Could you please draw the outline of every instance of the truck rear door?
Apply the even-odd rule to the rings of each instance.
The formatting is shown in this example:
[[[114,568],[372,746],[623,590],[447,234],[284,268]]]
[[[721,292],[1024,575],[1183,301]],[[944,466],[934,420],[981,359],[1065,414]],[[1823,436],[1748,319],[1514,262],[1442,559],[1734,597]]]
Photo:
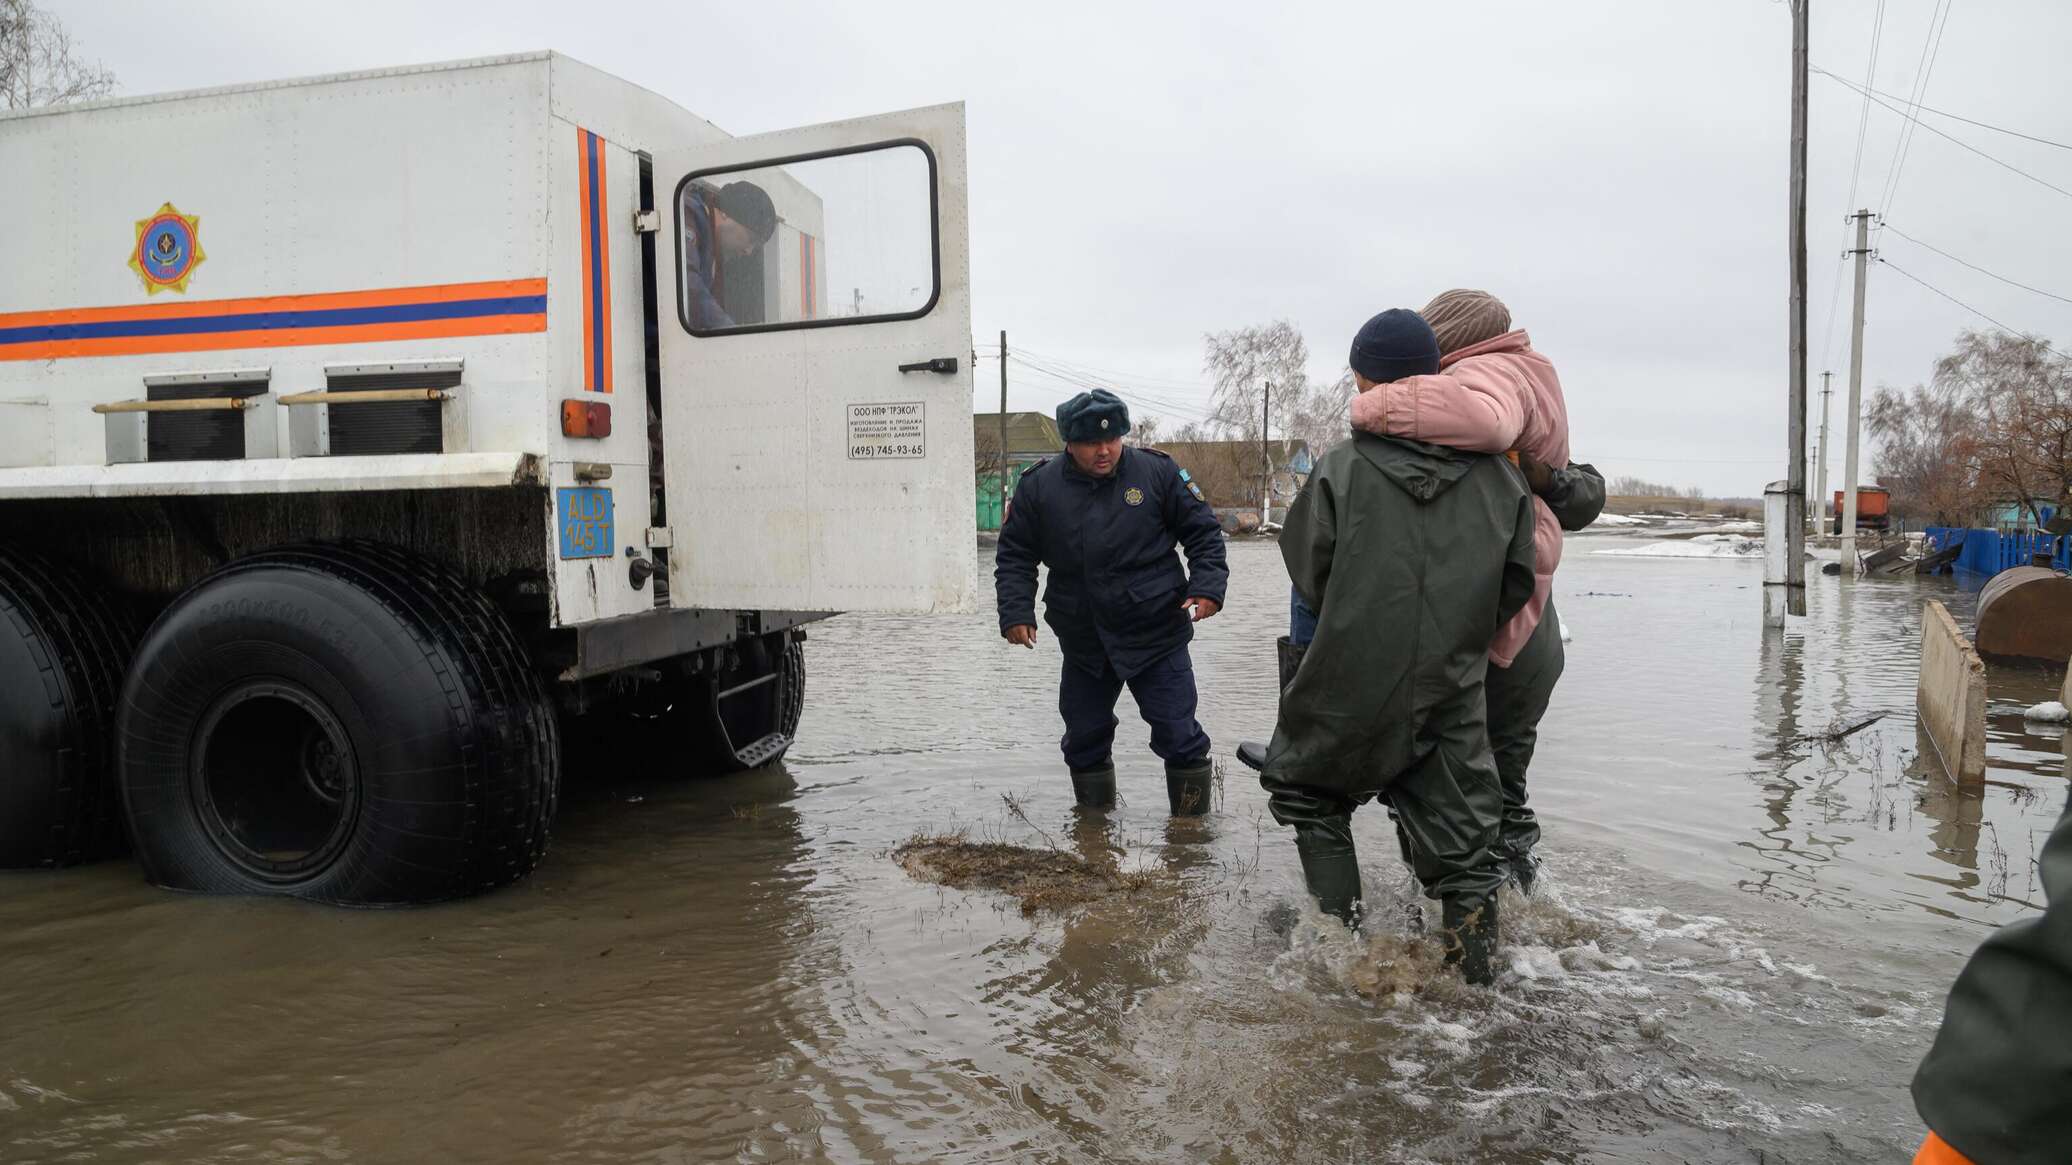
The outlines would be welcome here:
[[[671,606],[814,611],[964,612],[975,606],[975,494],[964,109],[954,104],[658,152],[653,162],[660,223],[658,296]]]

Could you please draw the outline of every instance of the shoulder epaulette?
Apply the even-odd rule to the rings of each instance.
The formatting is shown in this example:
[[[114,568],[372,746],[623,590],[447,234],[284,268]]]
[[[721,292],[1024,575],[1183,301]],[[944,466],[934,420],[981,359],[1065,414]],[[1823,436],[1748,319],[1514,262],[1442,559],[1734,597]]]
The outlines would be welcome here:
[[[1170,461],[1172,459],[1171,455],[1153,446],[1134,446],[1138,451],[1154,455],[1158,457]]]

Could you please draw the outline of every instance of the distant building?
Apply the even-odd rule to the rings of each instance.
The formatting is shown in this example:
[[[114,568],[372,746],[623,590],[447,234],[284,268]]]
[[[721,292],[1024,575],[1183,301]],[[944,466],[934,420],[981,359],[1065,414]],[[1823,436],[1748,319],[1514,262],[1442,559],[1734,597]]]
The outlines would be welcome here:
[[[1000,412],[973,414],[978,530],[998,531],[1004,516],[1000,475],[1004,460],[1007,473],[1009,497],[1024,471],[1041,460],[1061,453],[1065,446],[1053,417],[1038,411],[1007,412],[1007,443],[1004,458],[1001,451]]]
[[[1161,442],[1155,446],[1172,457],[1199,485],[1227,531],[1257,527],[1261,498],[1262,460],[1272,467],[1267,490],[1270,496],[1270,520],[1278,524],[1285,519],[1287,509],[1314,467],[1314,458],[1306,442],[1298,440],[1267,441],[1264,454],[1258,441]]]

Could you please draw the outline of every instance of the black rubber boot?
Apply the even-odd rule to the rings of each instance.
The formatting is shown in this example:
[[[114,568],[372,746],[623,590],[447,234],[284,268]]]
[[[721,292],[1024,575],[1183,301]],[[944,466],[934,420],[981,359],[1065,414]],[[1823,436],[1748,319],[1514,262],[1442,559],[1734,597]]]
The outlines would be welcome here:
[[[1536,855],[1529,851],[1509,857],[1507,877],[1517,887],[1521,895],[1531,897],[1535,889],[1539,865],[1539,860]]]
[[[1277,639],[1278,664],[1280,685],[1283,692],[1291,684],[1303,658],[1308,650],[1308,644],[1296,645],[1286,635]]]
[[[1071,775],[1076,804],[1081,807],[1097,809],[1108,809],[1114,806],[1116,798],[1115,770],[1112,763],[1096,768],[1072,770]]]
[[[1492,895],[1486,898],[1472,899],[1449,897],[1442,899],[1442,937],[1446,943],[1445,963],[1450,966],[1458,965],[1466,982],[1480,987],[1494,983],[1492,958],[1498,939],[1497,899]]]
[[[1292,681],[1308,648],[1308,644],[1294,645],[1286,635],[1277,639],[1278,672],[1281,690],[1283,694]],[[1239,744],[1236,755],[1239,761],[1255,771],[1263,771],[1267,750],[1266,745],[1257,742],[1245,741]]]
[[[1206,757],[1189,764],[1179,765],[1168,763],[1166,769],[1170,808],[1174,817],[1202,816],[1208,812],[1211,804],[1212,786],[1214,772],[1212,764]]]
[[[1362,906],[1361,884],[1354,846],[1351,838],[1349,817],[1337,817],[1314,823],[1301,823],[1296,826],[1296,843],[1306,885],[1322,912],[1337,918],[1351,928],[1358,929]]]

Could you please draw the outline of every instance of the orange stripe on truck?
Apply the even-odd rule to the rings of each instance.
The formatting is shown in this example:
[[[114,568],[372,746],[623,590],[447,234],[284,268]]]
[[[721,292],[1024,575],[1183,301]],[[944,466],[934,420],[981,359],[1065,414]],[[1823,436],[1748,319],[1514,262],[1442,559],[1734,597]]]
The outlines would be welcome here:
[[[324,293],[0,314],[0,360],[54,359],[540,332],[546,329],[546,280],[541,278]]]

